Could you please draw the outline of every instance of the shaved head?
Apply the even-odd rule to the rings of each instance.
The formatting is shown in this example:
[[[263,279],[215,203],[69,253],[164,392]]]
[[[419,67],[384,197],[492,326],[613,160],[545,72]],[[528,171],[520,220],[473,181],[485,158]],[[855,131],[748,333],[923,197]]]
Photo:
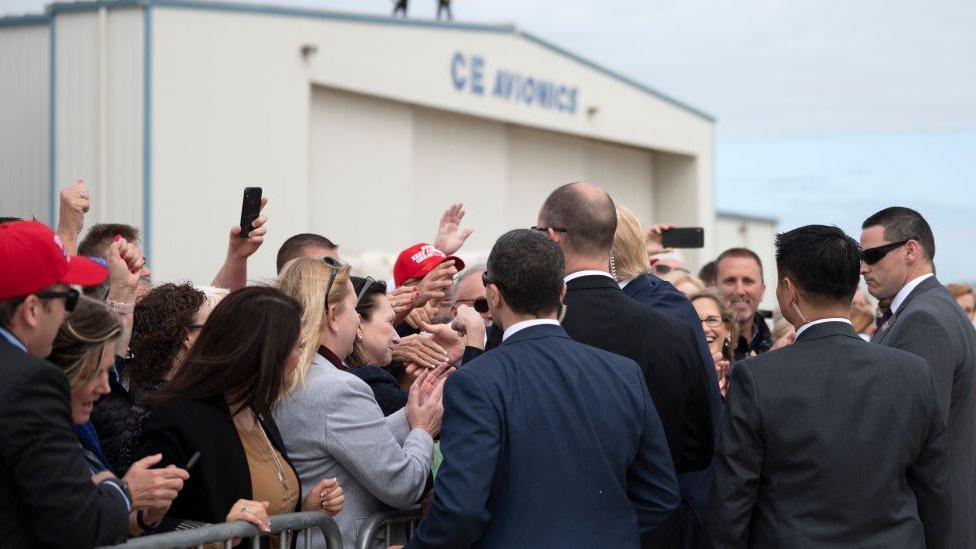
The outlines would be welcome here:
[[[577,254],[585,256],[609,256],[612,246],[617,224],[616,209],[612,199],[601,187],[581,181],[561,186],[552,192],[543,204],[539,214],[539,222],[540,226],[558,229],[565,235],[564,243],[567,248]]]

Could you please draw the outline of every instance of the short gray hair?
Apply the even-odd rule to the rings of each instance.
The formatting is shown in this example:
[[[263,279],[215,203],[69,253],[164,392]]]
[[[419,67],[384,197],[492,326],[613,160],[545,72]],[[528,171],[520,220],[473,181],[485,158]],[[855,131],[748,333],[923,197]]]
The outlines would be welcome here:
[[[450,300],[452,304],[456,301],[458,286],[467,278],[474,274],[486,271],[488,267],[484,264],[477,264],[470,267],[455,277],[450,290]]]

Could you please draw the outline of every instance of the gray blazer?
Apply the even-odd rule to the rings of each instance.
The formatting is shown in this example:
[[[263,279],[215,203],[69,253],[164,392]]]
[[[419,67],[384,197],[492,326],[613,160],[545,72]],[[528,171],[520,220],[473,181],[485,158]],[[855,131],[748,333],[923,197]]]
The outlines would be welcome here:
[[[940,416],[932,373],[921,357],[867,343],[845,322],[826,322],[807,328],[793,345],[736,363],[732,372],[718,455],[708,529],[714,548],[776,548],[847,547],[887,549],[945,548],[949,503],[946,428]]]
[[[304,386],[287,395],[277,407],[273,415],[282,435],[288,454],[300,477],[303,495],[322,479],[336,477],[343,489],[345,497],[344,508],[335,518],[340,529],[345,548],[352,548],[360,526],[370,514],[391,508],[404,508],[414,505],[422,495],[429,474],[433,456],[433,440],[427,432],[420,429],[410,430],[403,409],[385,419],[369,386],[356,376],[338,369],[322,356],[316,355],[307,373]],[[312,539],[316,547],[324,547],[324,539],[317,531]]]
[[[909,294],[900,307],[871,341],[887,346],[908,351],[926,359],[933,372],[942,416],[948,426],[949,462],[949,484],[951,488],[951,531],[949,547],[971,549],[976,545],[976,413],[976,331],[955,300],[934,276],[923,281]]]

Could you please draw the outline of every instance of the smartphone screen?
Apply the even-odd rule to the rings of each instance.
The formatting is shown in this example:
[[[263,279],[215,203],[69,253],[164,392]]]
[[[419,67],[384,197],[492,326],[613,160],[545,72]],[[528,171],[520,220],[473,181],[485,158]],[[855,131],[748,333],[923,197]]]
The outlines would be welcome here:
[[[685,228],[674,228],[662,232],[662,246],[666,248],[704,248],[704,231],[702,227],[687,227]]]
[[[246,187],[244,191],[242,204],[240,225],[241,229],[240,236],[246,239],[253,228],[252,223],[260,214],[262,191],[262,187]]]

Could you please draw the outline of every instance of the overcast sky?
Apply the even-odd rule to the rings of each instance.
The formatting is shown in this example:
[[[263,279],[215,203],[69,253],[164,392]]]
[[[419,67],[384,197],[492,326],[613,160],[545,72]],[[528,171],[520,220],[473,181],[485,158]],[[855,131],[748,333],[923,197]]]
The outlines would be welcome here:
[[[454,0],[455,19],[474,22],[509,22],[718,117],[716,192],[718,208],[777,217],[783,229],[810,222],[835,223],[854,233],[859,221],[880,207],[896,202],[919,208],[935,226],[940,249],[937,259],[943,278],[976,278],[976,261],[970,261],[976,205],[976,18],[976,0],[724,0]],[[388,14],[392,0],[269,0],[263,3]],[[0,13],[39,12],[45,3],[40,0],[0,0]],[[432,18],[436,0],[410,0],[411,17]]]

